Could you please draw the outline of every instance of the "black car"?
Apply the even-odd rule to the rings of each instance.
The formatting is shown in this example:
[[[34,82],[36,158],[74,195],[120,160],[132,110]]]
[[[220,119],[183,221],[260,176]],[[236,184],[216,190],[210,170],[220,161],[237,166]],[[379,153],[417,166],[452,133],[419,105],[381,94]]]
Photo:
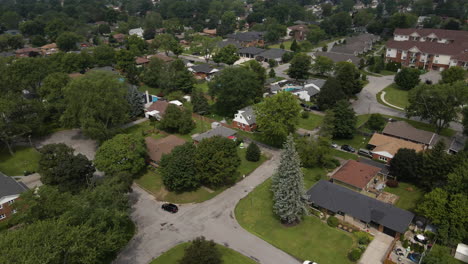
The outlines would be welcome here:
[[[174,204],[170,203],[166,203],[162,205],[162,209],[169,212],[173,213],[177,213],[178,211],[178,207]]]
[[[343,150],[353,153],[355,152],[355,149],[352,147],[348,145],[342,145],[341,148]]]

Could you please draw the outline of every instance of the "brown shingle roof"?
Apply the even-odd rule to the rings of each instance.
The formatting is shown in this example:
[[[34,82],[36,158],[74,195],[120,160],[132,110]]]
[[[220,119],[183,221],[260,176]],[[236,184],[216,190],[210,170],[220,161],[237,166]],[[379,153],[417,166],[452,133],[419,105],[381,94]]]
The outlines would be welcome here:
[[[398,150],[402,148],[413,149],[418,152],[424,150],[424,145],[415,143],[401,139],[388,136],[380,134],[374,133],[368,144],[376,147],[371,152],[381,154],[382,152],[386,152],[392,156],[392,157],[396,154]]]
[[[332,177],[334,179],[339,181],[361,189],[365,188],[371,179],[374,178],[381,169],[373,166],[369,165],[353,160],[349,160],[346,164],[341,167]]]
[[[164,54],[159,53],[157,54],[147,56],[150,58],[157,58],[163,60],[165,62],[170,62],[174,60],[172,57],[167,56]]]
[[[174,135],[170,135],[168,136],[157,140],[151,137],[149,137],[145,138],[146,145],[149,158],[153,161],[155,162],[159,162],[164,154],[169,154],[172,150],[174,148],[178,146],[183,145],[186,141]]]
[[[167,101],[157,100],[159,101],[154,102],[149,106],[147,110],[148,112],[156,110],[156,112],[157,110],[162,117],[164,115],[167,108],[169,104]]]
[[[401,41],[389,40],[386,44],[387,48],[390,48],[402,50],[408,50],[415,47],[419,50],[424,53],[436,54],[451,55],[456,55],[461,54],[465,50],[466,46],[462,43],[458,43],[446,44],[442,43],[432,42],[424,41],[426,42],[416,41]]]
[[[149,60],[147,58],[143,57],[137,57],[135,61],[137,65],[145,64],[149,62]]]
[[[411,141],[428,145],[432,145],[435,144],[436,135],[435,133],[422,130],[416,128],[404,121],[398,121],[394,122],[389,122],[385,127],[382,133],[391,136]]]
[[[438,29],[424,28],[420,29],[412,28],[398,28],[394,30],[394,35],[410,35],[414,33],[416,33],[422,37],[425,37],[431,35],[432,33],[435,35],[439,38],[445,38],[454,40],[464,38],[468,38],[468,31],[454,30]]]

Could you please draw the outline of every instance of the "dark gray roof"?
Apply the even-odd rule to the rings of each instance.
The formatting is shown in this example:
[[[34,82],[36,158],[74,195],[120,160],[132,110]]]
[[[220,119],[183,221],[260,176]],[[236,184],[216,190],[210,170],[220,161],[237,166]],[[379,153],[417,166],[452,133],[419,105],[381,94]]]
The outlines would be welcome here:
[[[281,86],[278,84],[272,84],[270,87],[271,92],[278,91],[282,90],[281,89]]]
[[[342,212],[368,223],[372,221],[400,233],[404,233],[407,229],[413,218],[414,214],[410,212],[372,198],[336,184],[331,183],[322,179],[312,187],[307,193],[309,201],[316,205],[334,212]]]
[[[353,55],[337,53],[333,52],[315,52],[314,55],[317,56],[323,56],[331,59],[334,63],[345,61],[351,61],[353,64],[358,65],[360,60],[360,58]]]
[[[242,115],[249,125],[255,124],[256,122],[256,118],[254,110],[252,106],[248,106],[238,111],[242,111],[242,113],[239,113]]]
[[[232,34],[228,34],[227,37],[229,39],[235,40],[243,42],[250,42],[263,39],[264,32],[260,32],[253,31],[249,32],[239,32]]]
[[[209,64],[199,64],[191,67],[191,68],[194,72],[205,73],[210,73],[214,68]]]
[[[467,140],[468,139],[464,136],[460,134],[456,134],[452,139],[452,141],[449,146],[449,150],[456,152],[458,152],[464,149],[464,146]]]
[[[257,55],[265,51],[265,49],[254,47],[246,47],[241,49],[240,48],[239,53],[244,54],[248,54]]]
[[[23,184],[18,182],[14,179],[8,176],[7,176],[0,172],[0,198],[1,198],[12,195],[17,195],[28,190],[28,188]]]
[[[270,49],[263,52],[258,55],[259,56],[269,59],[277,59],[282,58],[283,54],[289,52],[283,49],[279,49],[273,48],[275,49]]]
[[[13,52],[0,52],[0,57],[11,57],[15,56],[15,53]]]
[[[233,45],[237,48],[239,49],[242,48],[242,45],[237,41],[229,39],[225,40],[223,40],[218,42],[217,45],[220,48],[222,48],[229,45]]]
[[[362,34],[355,36],[346,38],[346,43],[342,45],[334,46],[331,51],[333,52],[349,54],[355,54],[355,53],[359,54],[367,51],[372,48],[372,43],[373,43],[379,39],[379,37],[372,34],[365,33],[367,34]]]
[[[216,136],[227,137],[232,136],[236,134],[236,131],[232,129],[222,126],[218,126],[220,127],[217,127],[208,131],[193,137],[193,140],[200,142],[201,140],[209,138]]]
[[[386,165],[386,164],[372,160],[365,158],[359,157],[359,162],[363,163],[376,167],[381,168],[380,173],[384,175],[388,175],[389,171],[389,166]]]
[[[434,145],[437,141],[437,134],[419,129],[416,128],[404,121],[397,121],[393,122],[388,122],[383,130],[383,134],[411,141],[428,145]]]

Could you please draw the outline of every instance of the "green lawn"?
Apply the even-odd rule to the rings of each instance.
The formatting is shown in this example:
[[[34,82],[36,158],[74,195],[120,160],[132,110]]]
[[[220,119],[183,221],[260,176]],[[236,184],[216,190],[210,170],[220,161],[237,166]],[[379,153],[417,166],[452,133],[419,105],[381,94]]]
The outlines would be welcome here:
[[[365,124],[368,120],[370,116],[370,114],[363,114],[365,115],[361,115],[357,116],[357,120],[356,127],[358,128]]]
[[[302,170],[304,174],[304,185],[306,189],[308,189],[314,185],[318,180],[323,179],[327,179],[327,175],[326,177],[327,172],[325,169],[317,167],[318,168],[302,168]]]
[[[206,188],[200,188],[196,191],[180,193],[170,192],[165,189],[163,183],[161,175],[157,171],[149,170],[139,178],[134,181],[143,188],[154,195],[157,200],[170,202],[179,204],[186,203],[199,203],[211,199],[226,189],[228,187],[224,187],[211,191]],[[241,160],[241,164],[238,169],[239,173],[239,180],[241,180],[243,175],[248,175],[264,162],[268,159],[263,154],[258,162],[250,162],[245,159],[246,148],[242,149],[238,148],[238,154]]]
[[[211,123],[207,121],[194,118],[193,121],[195,121],[196,125],[196,127],[188,134],[183,135],[181,134],[176,134],[177,136],[186,140],[187,141],[192,141],[191,135],[203,133],[211,129]]]
[[[333,156],[347,160],[351,159],[356,160],[358,159],[358,156],[355,154],[335,149],[332,149],[331,152]]]
[[[394,72],[386,70],[382,70],[379,74],[386,76],[396,75],[395,74],[397,73],[395,72]]]
[[[308,130],[313,130],[321,125],[322,122],[324,117],[323,116],[311,113],[309,113],[309,117],[307,119],[301,118],[299,119],[299,123],[298,127],[301,128]]]
[[[286,50],[290,50],[290,47],[293,41],[291,40],[286,41],[282,42],[283,46],[284,44],[284,49]],[[270,48],[277,48],[279,49],[281,45],[281,43],[280,43],[277,44],[267,46]],[[297,43],[300,44],[300,42]]]
[[[18,147],[14,148],[14,154],[12,157],[11,155],[6,147],[0,149],[0,172],[10,176],[17,176],[24,175],[25,171],[33,172],[37,172],[38,168],[38,164],[40,157],[40,153],[33,148],[27,147]]]
[[[352,263],[347,257],[348,251],[352,248],[354,243],[352,235],[343,231],[330,227],[315,216],[305,216],[302,222],[298,225],[291,227],[287,227],[281,224],[274,214],[272,210],[273,205],[271,187],[271,180],[269,179],[257,187],[246,197],[241,200],[237,205],[235,209],[235,215],[241,226],[250,232],[282,250],[301,260],[309,259],[321,263]],[[305,182],[309,185],[315,180],[306,178]],[[306,173],[305,177],[314,177],[312,173]]]
[[[199,83],[195,84],[195,88],[201,89],[200,90],[204,93],[208,93],[209,88],[208,86],[208,82],[201,82],[203,83]]]
[[[401,89],[395,84],[392,84],[388,86],[383,90],[385,93],[385,100],[389,103],[396,106],[403,108],[407,107],[409,103],[408,100],[408,91]]]
[[[157,258],[153,260],[150,264],[179,264],[179,260],[183,257],[184,253],[184,249],[190,244],[188,243],[182,243],[169,250]],[[223,264],[255,264],[256,262],[249,258],[231,249],[218,244],[217,247],[222,254]]]
[[[385,187],[384,191],[400,196],[399,197],[396,206],[402,209],[413,211],[416,207],[419,201],[420,202],[424,195],[424,191],[412,184],[407,183],[403,182],[399,182],[399,186],[396,188]]]

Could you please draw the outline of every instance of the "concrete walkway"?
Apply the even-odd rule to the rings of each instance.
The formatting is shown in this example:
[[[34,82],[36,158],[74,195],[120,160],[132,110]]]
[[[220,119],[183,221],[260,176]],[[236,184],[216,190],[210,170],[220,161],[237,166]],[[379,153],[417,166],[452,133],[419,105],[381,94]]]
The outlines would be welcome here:
[[[374,238],[368,246],[365,251],[358,263],[361,264],[381,264],[383,259],[393,240],[393,237],[392,237],[378,231]]]
[[[244,179],[212,199],[198,204],[180,205],[178,214],[171,214],[162,210],[160,202],[140,188],[135,186],[131,197],[134,201],[132,217],[137,227],[137,234],[122,251],[114,262],[116,264],[147,264],[153,259],[180,243],[188,241],[202,235],[209,239],[233,249],[246,256],[260,263],[271,264],[299,264],[299,261],[287,254],[245,230],[238,224],[235,218],[234,211],[236,204],[257,186],[271,176],[279,163],[280,151],[261,149],[273,157],[264,163]]]
[[[380,98],[384,104],[385,104],[394,108],[404,111],[404,108],[399,107],[392,104],[391,104],[385,100],[385,96],[386,92],[384,91],[383,90],[380,96]]]

